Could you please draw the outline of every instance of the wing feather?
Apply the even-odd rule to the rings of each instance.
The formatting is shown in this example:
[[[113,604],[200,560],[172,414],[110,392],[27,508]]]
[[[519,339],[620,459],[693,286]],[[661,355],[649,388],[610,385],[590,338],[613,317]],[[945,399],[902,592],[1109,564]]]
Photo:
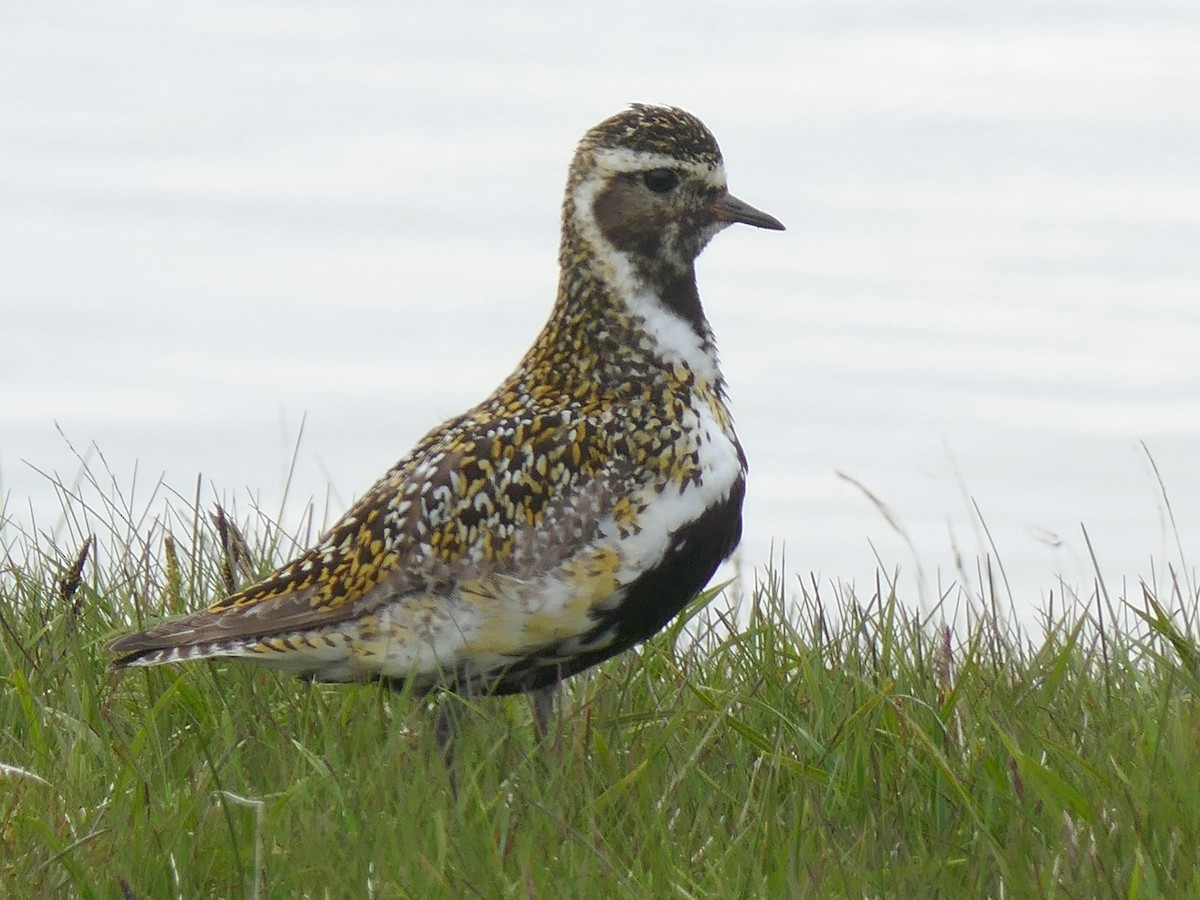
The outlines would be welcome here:
[[[267,641],[272,664],[287,666],[291,639],[305,642],[289,662],[303,667],[301,656],[328,665],[328,656],[353,652],[345,641],[318,654],[311,644],[390,604],[403,615],[401,600],[412,597],[414,611],[463,602],[457,585],[489,578],[511,579],[513,584],[526,582],[568,560],[594,537],[600,519],[610,511],[618,486],[614,481],[611,447],[599,425],[573,410],[500,421],[469,414],[432,432],[388,472],[310,549],[256,584],[220,600],[207,609],[113,641],[108,649],[120,655],[113,665],[150,665],[182,659],[257,654]],[[503,601],[490,607],[493,614],[504,616]]]

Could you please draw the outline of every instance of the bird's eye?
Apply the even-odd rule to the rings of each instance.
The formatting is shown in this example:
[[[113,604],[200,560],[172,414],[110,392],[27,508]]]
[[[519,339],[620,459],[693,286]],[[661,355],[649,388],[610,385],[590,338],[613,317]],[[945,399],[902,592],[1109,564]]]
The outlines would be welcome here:
[[[646,172],[643,176],[643,181],[647,188],[653,192],[662,194],[668,192],[678,185],[679,179],[677,173],[670,169],[661,168]]]

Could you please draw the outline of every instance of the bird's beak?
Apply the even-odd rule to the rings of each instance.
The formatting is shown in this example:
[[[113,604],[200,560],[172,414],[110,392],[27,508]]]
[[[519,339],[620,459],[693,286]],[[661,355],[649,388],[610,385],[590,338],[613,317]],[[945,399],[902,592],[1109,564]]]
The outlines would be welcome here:
[[[785,230],[785,226],[778,220],[772,216],[748,204],[729,193],[726,193],[708,205],[708,210],[717,220],[732,223],[741,223],[772,230]]]

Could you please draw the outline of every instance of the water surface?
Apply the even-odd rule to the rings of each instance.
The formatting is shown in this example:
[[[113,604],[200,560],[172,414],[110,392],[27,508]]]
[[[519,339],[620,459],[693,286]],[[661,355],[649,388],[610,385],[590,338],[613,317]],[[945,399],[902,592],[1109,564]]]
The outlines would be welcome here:
[[[0,476],[9,515],[50,528],[59,509],[41,468],[71,478],[77,463],[55,425],[81,450],[94,441],[119,480],[163,478],[186,495],[203,472],[206,499],[277,506],[301,421],[305,423],[284,519],[313,497],[336,514],[433,424],[481,398],[511,369],[544,319],[554,295],[559,196],[574,143],[587,127],[632,100],[676,103],[701,115],[722,141],[734,192],[785,221],[784,235],[731,228],[701,258],[701,290],[720,343],[739,430],[751,461],[743,572],[785,554],[790,572],[870,586],[878,562],[916,581],[927,604],[994,542],[1021,605],[1032,610],[1063,582],[1088,592],[1094,578],[1080,526],[1086,526],[1109,583],[1153,575],[1180,558],[1143,442],[1164,476],[1189,564],[1200,548],[1200,237],[1200,14],[1191,4],[880,3],[629,4],[545,13],[541,4],[460,4],[431,16],[386,4],[213,3],[198,7],[78,2],[0,8]],[[913,546],[900,536],[845,474],[885,502]]]

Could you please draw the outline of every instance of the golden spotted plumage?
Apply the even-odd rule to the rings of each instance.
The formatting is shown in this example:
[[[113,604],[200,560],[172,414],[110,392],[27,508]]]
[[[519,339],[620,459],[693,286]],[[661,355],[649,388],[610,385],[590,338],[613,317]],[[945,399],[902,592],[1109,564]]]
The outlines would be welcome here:
[[[721,152],[700,121],[676,109],[636,106],[589,131],[572,162],[563,211],[559,293],[548,322],[512,375],[479,405],[433,430],[368,490],[313,547],[257,584],[219,600],[206,610],[113,642],[121,664],[148,665],[190,658],[237,656],[261,659],[318,678],[341,680],[376,677],[425,689],[473,682],[497,693],[535,689],[593,664],[652,634],[700,588],[738,540],[745,461],[733,430],[712,336],[695,288],[693,260],[713,234],[732,221],[779,229],[779,222],[726,194]]]

